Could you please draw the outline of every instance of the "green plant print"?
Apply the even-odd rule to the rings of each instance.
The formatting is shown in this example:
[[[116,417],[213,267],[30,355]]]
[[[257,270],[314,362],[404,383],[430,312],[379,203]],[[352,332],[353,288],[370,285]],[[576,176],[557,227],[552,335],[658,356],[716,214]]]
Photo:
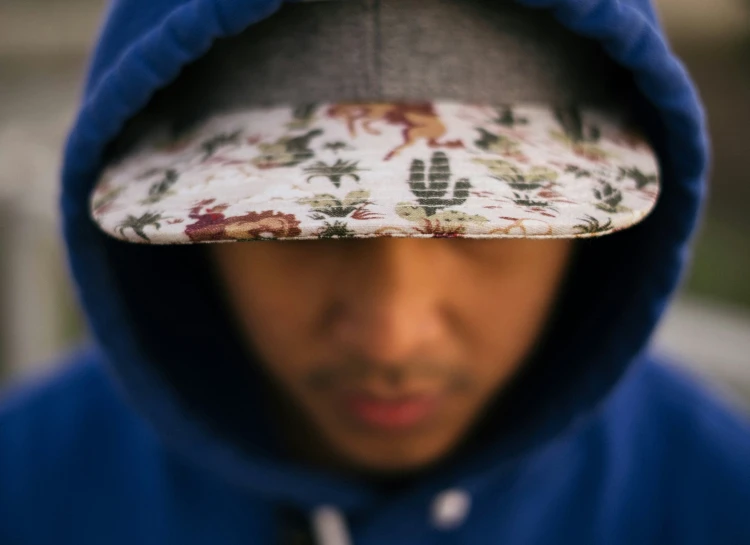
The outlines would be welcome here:
[[[428,174],[423,160],[415,159],[411,162],[408,184],[419,206],[423,208],[426,216],[433,216],[437,211],[447,207],[461,205],[468,199],[471,185],[467,178],[463,178],[451,183],[452,177],[449,160],[445,153],[441,151],[436,151],[432,155]],[[452,195],[448,197],[450,185],[453,185]],[[427,183],[424,182],[427,176]]]
[[[514,191],[513,195],[514,195],[513,201],[516,205],[520,206],[536,208],[545,208],[553,210],[558,210],[548,201],[535,199],[528,194],[520,194]]]
[[[356,190],[348,193],[343,199],[339,199],[332,195],[328,194],[321,194],[308,198],[298,199],[297,204],[310,206],[312,213],[311,218],[320,220],[326,217],[337,218],[344,218],[355,212],[368,204],[368,200],[370,195],[369,191],[363,190]]]
[[[593,175],[591,171],[580,167],[576,165],[567,165],[564,172],[573,174],[577,179],[585,177],[590,179]]]
[[[341,181],[345,177],[349,177],[358,182],[360,179],[357,173],[364,171],[358,167],[358,161],[343,161],[339,158],[334,164],[330,165],[320,160],[314,164],[304,168],[304,172],[308,174],[307,181],[308,182],[317,177],[323,177],[327,178],[333,183],[336,188],[340,188]]]
[[[497,118],[493,120],[496,123],[505,127],[512,128],[516,127],[518,125],[528,125],[528,119],[523,117],[518,117],[511,106],[507,105],[504,105],[497,108]]]
[[[305,161],[314,157],[314,151],[309,147],[312,139],[323,134],[323,131],[319,129],[313,129],[303,135],[297,136],[286,136],[279,138],[275,143],[261,143],[257,145],[262,154],[254,158],[250,161],[258,168],[265,169],[296,166]]]
[[[238,130],[230,133],[221,133],[210,138],[201,143],[200,148],[203,153],[201,161],[205,161],[211,157],[221,148],[226,146],[238,144],[241,131]]]
[[[479,132],[480,137],[473,142],[476,146],[484,151],[490,152],[502,155],[511,155],[517,153],[519,149],[519,143],[515,140],[502,135],[497,135],[488,131],[485,129],[480,127],[475,129]]]
[[[321,239],[344,238],[352,238],[357,234],[348,228],[346,223],[340,221],[336,221],[332,224],[325,222],[324,224],[324,228],[319,231],[317,235]]]
[[[114,187],[116,188],[111,188],[104,191],[98,191],[95,195],[92,205],[92,213],[96,215],[105,213],[110,210],[113,204],[120,196],[124,191],[126,187]]]
[[[332,151],[337,154],[340,151],[346,150],[350,150],[354,149],[345,142],[341,141],[335,141],[331,142],[324,143],[323,149]]]
[[[121,236],[126,239],[125,231],[129,229],[133,231],[136,235],[145,241],[150,243],[150,238],[145,234],[144,230],[146,227],[153,226],[158,230],[161,227],[160,222],[164,220],[161,213],[147,211],[139,217],[129,215],[116,227],[116,231],[120,233]]]
[[[524,172],[519,168],[505,161],[497,159],[490,159],[476,158],[473,162],[484,165],[488,168],[493,178],[503,182],[507,183],[510,188],[516,191],[532,191],[549,185],[556,182],[558,174],[555,170],[546,167],[534,166]]]
[[[607,218],[607,223],[601,224],[597,218],[596,218],[587,214],[582,218],[580,218],[581,223],[574,226],[575,231],[579,234],[594,234],[608,231],[612,229],[612,223],[611,218]]]
[[[299,105],[293,110],[292,115],[293,119],[286,125],[289,130],[300,130],[307,129],[314,120],[318,105],[314,103]]]
[[[603,149],[598,146],[601,138],[601,131],[598,126],[584,124],[579,108],[574,107],[555,109],[555,115],[562,129],[562,133],[552,130],[551,135],[558,140],[569,145],[572,151],[576,154],[594,161],[599,161],[605,159],[608,154]]]
[[[572,142],[579,143],[595,143],[599,141],[601,136],[601,131],[597,126],[589,125],[585,125],[583,122],[580,109],[576,107],[569,107],[565,108],[555,108],[555,116],[562,128],[565,134]]]
[[[627,178],[635,182],[637,189],[641,190],[649,185],[656,184],[657,182],[657,175],[655,174],[646,175],[641,170],[636,167],[624,168],[626,167],[619,167],[619,175],[618,179],[621,180]]]
[[[600,187],[593,190],[595,198],[598,202],[594,205],[599,209],[611,214],[622,212],[628,209],[620,204],[623,198],[621,191],[608,182],[600,181]]]
[[[142,205],[154,204],[162,200],[166,196],[170,194],[170,189],[179,180],[179,174],[173,169],[169,169],[164,172],[161,180],[152,184],[149,190],[147,198],[141,201]]]

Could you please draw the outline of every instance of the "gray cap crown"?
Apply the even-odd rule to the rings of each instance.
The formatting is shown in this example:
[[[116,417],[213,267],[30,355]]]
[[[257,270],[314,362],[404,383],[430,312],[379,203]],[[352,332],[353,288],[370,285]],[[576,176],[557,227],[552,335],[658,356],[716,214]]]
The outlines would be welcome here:
[[[608,58],[599,45],[565,30],[548,12],[521,7],[508,0],[316,0],[284,5],[275,15],[234,37],[218,40],[206,55],[185,69],[174,83],[157,94],[149,106],[129,126],[119,143],[126,146],[157,127],[170,126],[178,131],[213,114],[237,109],[283,104],[301,105],[319,102],[356,101],[420,101],[442,99],[481,104],[538,103],[557,105],[621,106],[632,87],[625,71]]]

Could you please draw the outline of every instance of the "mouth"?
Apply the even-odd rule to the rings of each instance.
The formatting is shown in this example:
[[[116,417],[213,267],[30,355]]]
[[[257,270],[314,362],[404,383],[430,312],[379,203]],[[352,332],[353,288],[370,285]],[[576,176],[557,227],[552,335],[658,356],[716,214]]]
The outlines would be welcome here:
[[[405,432],[423,425],[431,419],[438,410],[441,403],[441,396],[437,394],[412,394],[383,397],[367,392],[355,392],[342,396],[341,403],[343,410],[356,422],[368,428],[388,432]]]

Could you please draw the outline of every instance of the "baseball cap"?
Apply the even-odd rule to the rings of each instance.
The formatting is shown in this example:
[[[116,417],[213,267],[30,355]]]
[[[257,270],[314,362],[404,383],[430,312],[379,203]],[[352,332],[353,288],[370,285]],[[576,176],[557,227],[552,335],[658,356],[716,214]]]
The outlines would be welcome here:
[[[603,235],[635,225],[653,209],[660,189],[657,157],[635,121],[633,84],[626,71],[610,60],[598,45],[563,29],[548,13],[490,0],[318,0],[284,5],[276,14],[238,35],[217,41],[206,55],[188,67],[129,124],[115,143],[91,198],[92,219],[108,234],[132,242],[162,244],[270,239],[364,238],[368,237],[573,238]]]

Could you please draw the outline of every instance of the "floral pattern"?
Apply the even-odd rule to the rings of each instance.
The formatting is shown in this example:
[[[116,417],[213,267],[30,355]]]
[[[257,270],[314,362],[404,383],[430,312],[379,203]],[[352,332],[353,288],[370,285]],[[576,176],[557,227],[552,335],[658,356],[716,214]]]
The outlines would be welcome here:
[[[590,237],[625,229],[641,220],[653,208],[659,193],[658,163],[653,151],[633,129],[610,114],[573,108],[555,109],[522,105],[491,106],[438,102],[430,103],[361,103],[319,104],[253,110],[218,116],[172,142],[147,143],[129,157],[106,168],[91,197],[92,217],[105,232],[127,241],[162,244],[233,240],[341,238],[385,236],[501,238],[512,237]]]

